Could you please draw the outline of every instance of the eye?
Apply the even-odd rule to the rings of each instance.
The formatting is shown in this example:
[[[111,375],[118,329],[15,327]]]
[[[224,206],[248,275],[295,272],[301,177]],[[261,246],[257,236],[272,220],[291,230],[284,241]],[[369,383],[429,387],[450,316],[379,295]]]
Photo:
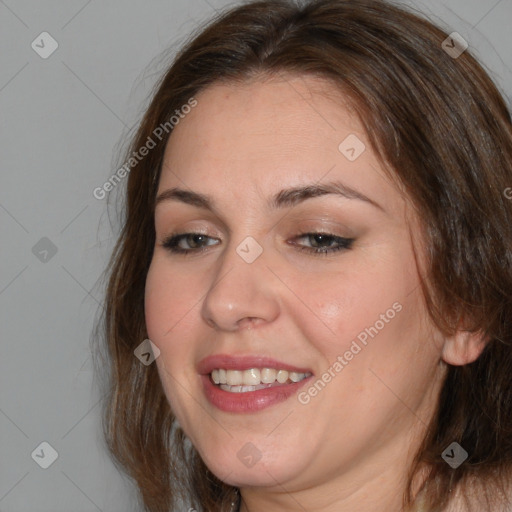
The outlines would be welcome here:
[[[354,238],[347,238],[328,233],[303,233],[295,238],[295,240],[300,239],[307,239],[311,244],[311,246],[304,246],[300,247],[300,250],[309,252],[313,254],[327,254],[342,250],[350,249],[354,241]]]
[[[194,252],[198,252],[205,246],[204,242],[209,239],[210,240],[216,240],[201,233],[183,233],[179,234],[171,234],[161,245],[172,253],[187,254]],[[210,246],[215,244],[206,244]]]
[[[354,241],[354,238],[347,238],[327,233],[302,233],[292,240],[306,239],[311,245],[303,246],[295,242],[290,242],[291,245],[298,246],[300,251],[306,251],[312,254],[321,254],[325,255],[338,251],[350,249]],[[192,233],[175,233],[166,238],[162,244],[163,247],[172,253],[185,255],[203,252],[207,246],[215,245],[218,240],[201,233]],[[209,241],[213,243],[206,243]]]

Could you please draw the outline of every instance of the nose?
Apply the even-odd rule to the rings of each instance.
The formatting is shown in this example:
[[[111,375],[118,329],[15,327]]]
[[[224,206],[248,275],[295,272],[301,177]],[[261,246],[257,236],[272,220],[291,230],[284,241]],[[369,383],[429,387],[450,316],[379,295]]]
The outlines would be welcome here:
[[[236,246],[228,246],[218,263],[211,285],[203,301],[201,313],[205,323],[218,330],[235,331],[245,328],[249,329],[275,320],[279,315],[278,287],[272,274],[266,266],[265,251],[252,263],[246,262],[236,251]]]

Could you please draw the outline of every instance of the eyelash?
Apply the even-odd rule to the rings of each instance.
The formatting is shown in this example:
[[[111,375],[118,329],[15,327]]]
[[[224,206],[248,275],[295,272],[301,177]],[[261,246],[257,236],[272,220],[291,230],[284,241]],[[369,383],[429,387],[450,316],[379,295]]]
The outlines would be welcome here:
[[[338,247],[333,248],[317,249],[305,246],[303,247],[299,247],[299,250],[307,252],[314,255],[323,255],[325,256],[342,250],[346,250],[350,249],[355,239],[342,237],[333,234],[321,232],[307,232],[296,236],[295,239],[298,239],[310,236],[322,236],[333,241],[339,243]],[[208,238],[212,238],[202,233],[192,232],[186,233],[173,233],[163,241],[162,246],[170,252],[176,254],[187,256],[196,253],[204,252],[208,248],[204,247],[191,249],[183,249],[178,246],[179,242],[189,236],[200,236]]]

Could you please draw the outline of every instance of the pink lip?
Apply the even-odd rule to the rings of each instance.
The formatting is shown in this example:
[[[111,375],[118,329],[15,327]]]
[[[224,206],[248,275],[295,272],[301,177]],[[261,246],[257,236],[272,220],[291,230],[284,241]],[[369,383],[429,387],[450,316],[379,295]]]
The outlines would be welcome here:
[[[254,356],[250,355],[240,356],[233,356],[226,354],[219,354],[206,357],[200,361],[197,367],[198,373],[202,375],[209,375],[213,369],[244,370],[255,368],[267,368],[282,369],[290,372],[305,373],[312,373],[310,369],[293,366],[277,360],[264,356]]]
[[[302,373],[312,373],[310,370],[293,366],[264,356],[232,356],[223,354],[206,357],[199,363],[197,368],[200,375],[205,395],[209,402],[220,410],[227,412],[246,413],[255,412],[286,400],[297,392],[305,383],[311,379],[312,375],[296,383],[284,384],[245,393],[234,393],[223,390],[212,382],[210,375],[212,370],[218,368],[234,370],[244,370],[252,368],[273,368]]]
[[[225,412],[246,413],[256,412],[278,403],[286,400],[297,392],[299,388],[312,378],[312,376],[306,378],[301,381],[296,383],[277,385],[273,387],[242,393],[236,393],[225,391],[213,383],[208,375],[201,375],[202,386],[206,397],[212,405]]]

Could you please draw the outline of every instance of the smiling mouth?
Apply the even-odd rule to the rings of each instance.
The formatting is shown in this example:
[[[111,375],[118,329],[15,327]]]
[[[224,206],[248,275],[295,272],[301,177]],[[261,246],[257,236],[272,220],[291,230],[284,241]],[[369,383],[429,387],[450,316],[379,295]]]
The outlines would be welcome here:
[[[234,393],[242,393],[249,392],[296,383],[312,375],[310,372],[305,373],[291,372],[282,369],[268,368],[253,368],[245,370],[234,370],[218,368],[213,370],[210,374],[211,381],[222,390]]]

